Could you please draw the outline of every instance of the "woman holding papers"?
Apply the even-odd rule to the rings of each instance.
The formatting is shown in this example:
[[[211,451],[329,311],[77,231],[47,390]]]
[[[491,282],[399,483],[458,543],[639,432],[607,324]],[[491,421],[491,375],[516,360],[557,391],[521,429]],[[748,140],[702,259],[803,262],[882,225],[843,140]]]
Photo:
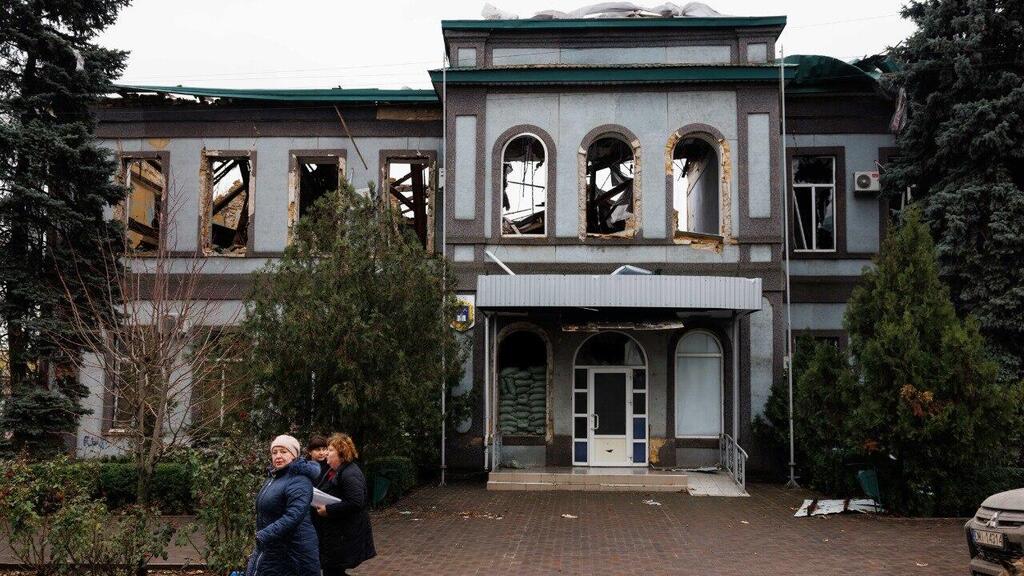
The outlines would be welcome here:
[[[315,524],[319,538],[321,564],[324,576],[343,576],[346,570],[353,568],[376,555],[368,512],[368,496],[365,476],[354,461],[359,455],[351,438],[345,434],[333,434],[328,441],[327,463],[330,469],[319,484],[318,488],[339,501],[316,506]]]
[[[319,465],[298,457],[300,448],[298,440],[291,436],[283,435],[272,440],[270,452],[271,466],[269,477],[258,494],[256,501],[256,549],[250,558],[246,572],[247,576],[320,576],[320,568],[317,545],[317,536],[310,519],[310,507],[314,481],[319,477]]]

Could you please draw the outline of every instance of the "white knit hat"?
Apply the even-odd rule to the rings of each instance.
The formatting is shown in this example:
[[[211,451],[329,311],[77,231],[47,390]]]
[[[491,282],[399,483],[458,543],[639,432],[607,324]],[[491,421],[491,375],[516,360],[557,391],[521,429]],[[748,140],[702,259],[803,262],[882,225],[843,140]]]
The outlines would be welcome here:
[[[292,436],[288,435],[278,435],[271,443],[271,450],[275,447],[280,447],[284,448],[293,454],[294,457],[298,458],[300,450],[300,444],[298,440]]]

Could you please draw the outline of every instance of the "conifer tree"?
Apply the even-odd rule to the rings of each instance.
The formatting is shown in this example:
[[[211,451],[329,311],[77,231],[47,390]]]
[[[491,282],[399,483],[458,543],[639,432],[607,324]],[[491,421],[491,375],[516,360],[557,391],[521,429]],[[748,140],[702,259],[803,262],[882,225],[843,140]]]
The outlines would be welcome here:
[[[282,258],[254,274],[254,289],[246,304],[246,317],[242,324],[243,340],[250,346],[244,360],[254,373],[252,420],[262,436],[290,430],[302,435],[343,430],[353,435],[365,457],[401,455],[413,457],[421,466],[430,462],[436,452],[441,423],[440,397],[443,381],[449,393],[461,372],[462,351],[449,324],[455,316],[454,277],[441,257],[426,253],[418,240],[391,207],[359,194],[346,182],[339,191],[323,196],[300,221]],[[460,403],[448,401],[449,423],[459,421]]]
[[[116,167],[110,155],[95,142],[89,108],[122,71],[126,53],[96,46],[95,35],[115,22],[118,11],[130,0],[6,0],[0,4],[0,351],[7,378],[0,430],[12,436],[13,449],[53,447],[61,432],[74,430],[79,412],[77,401],[84,394],[75,377],[60,360],[56,337],[69,331],[62,309],[65,292],[58,279],[62,268],[65,276],[84,279],[72,290],[79,298],[86,290],[103,287],[106,273],[99,263],[100,246],[119,246],[120,227],[104,219],[103,208],[117,202],[125,192],[111,179]]]
[[[906,122],[898,136],[899,154],[883,175],[883,186],[892,194],[903,194],[909,187],[913,198],[922,200],[924,217],[936,241],[941,275],[950,287],[953,301],[959,312],[973,314],[1001,364],[1003,381],[1024,379],[1024,3],[1019,0],[911,0],[902,13],[916,23],[919,29],[894,51],[902,65],[894,80],[907,104]]]

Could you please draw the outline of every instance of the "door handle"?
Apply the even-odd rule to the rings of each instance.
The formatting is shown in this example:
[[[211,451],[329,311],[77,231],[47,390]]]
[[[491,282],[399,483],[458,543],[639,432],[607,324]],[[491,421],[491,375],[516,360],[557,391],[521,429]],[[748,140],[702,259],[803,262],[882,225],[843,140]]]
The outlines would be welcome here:
[[[594,424],[593,429],[595,431],[599,429],[599,417],[597,413],[594,413],[593,416],[594,420]]]

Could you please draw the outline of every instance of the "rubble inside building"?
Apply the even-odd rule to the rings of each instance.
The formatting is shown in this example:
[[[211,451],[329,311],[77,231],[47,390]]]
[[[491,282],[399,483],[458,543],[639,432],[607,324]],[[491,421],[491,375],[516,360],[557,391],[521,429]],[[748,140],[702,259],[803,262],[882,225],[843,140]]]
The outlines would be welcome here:
[[[634,185],[635,158],[632,147],[623,140],[612,137],[604,137],[597,140],[588,147],[586,159],[586,233],[592,235],[630,235],[635,228]]]
[[[155,252],[159,246],[161,215],[164,199],[165,178],[161,160],[153,158],[129,158],[124,161],[124,180],[128,191],[121,215],[126,228],[127,249],[137,254]]]
[[[241,255],[246,253],[249,235],[250,216],[252,212],[251,199],[251,163],[249,157],[207,157],[207,197],[211,199],[210,208],[205,216],[209,219],[209,250],[214,253]]]
[[[502,166],[502,235],[544,235],[546,231],[547,181],[547,166],[544,146],[539,139],[530,135],[522,135],[509,142],[503,153]]]
[[[299,177],[298,194],[298,217],[301,218],[305,216],[316,202],[325,195],[338,189],[341,174],[338,160],[334,158],[300,158],[298,162]]]

